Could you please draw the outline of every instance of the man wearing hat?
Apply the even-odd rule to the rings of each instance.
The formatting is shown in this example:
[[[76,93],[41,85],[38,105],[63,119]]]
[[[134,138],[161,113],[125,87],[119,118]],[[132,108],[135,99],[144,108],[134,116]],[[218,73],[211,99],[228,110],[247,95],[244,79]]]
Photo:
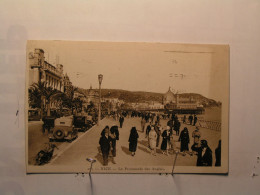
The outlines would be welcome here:
[[[194,142],[191,148],[193,152],[193,153],[197,154],[198,150],[200,147],[200,142],[201,132],[199,131],[199,127],[196,127],[194,131],[192,133],[192,137],[194,138]]]
[[[118,126],[116,125],[114,125],[110,128],[109,135],[111,139],[112,153],[113,157],[116,157],[116,141],[119,140],[119,133]]]
[[[212,150],[210,149],[206,140],[201,140],[201,146],[198,150],[197,166],[212,166]]]

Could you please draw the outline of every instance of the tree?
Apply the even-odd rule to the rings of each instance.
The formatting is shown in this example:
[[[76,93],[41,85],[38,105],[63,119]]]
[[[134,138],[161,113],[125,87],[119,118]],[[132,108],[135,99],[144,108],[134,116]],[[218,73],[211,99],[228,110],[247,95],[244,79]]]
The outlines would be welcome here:
[[[29,104],[30,106],[34,106],[36,108],[40,108],[41,110],[41,119],[43,115],[44,105],[44,101],[47,108],[47,116],[50,116],[50,106],[54,101],[59,99],[62,95],[62,92],[59,91],[50,87],[46,87],[47,84],[48,83],[39,81],[38,83],[34,83],[29,89]]]
[[[32,84],[30,88],[29,89],[29,105],[35,107],[40,108],[40,116],[42,119],[43,114],[44,104],[43,100],[44,96],[44,92],[46,88],[46,82],[40,82]]]
[[[29,97],[29,106],[32,108],[39,108],[40,110],[41,106],[41,95],[40,91],[36,88],[29,88],[28,92],[29,91],[28,99]]]
[[[47,108],[47,116],[50,116],[50,109],[51,103],[52,103],[60,98],[62,94],[62,92],[60,92],[57,90],[50,87],[47,87],[45,91],[44,97],[45,97]]]
[[[80,98],[74,98],[72,101],[72,105],[76,110],[77,113],[79,110],[82,110],[83,102]]]
[[[82,111],[83,104],[83,100],[82,100],[78,97],[75,98],[74,95],[75,97],[75,92],[77,92],[84,96],[85,98],[85,96],[82,92],[81,93],[77,87],[71,87],[73,88],[62,96],[62,105],[70,109],[71,109],[72,114],[74,113],[74,109],[76,109],[76,113],[80,108]]]

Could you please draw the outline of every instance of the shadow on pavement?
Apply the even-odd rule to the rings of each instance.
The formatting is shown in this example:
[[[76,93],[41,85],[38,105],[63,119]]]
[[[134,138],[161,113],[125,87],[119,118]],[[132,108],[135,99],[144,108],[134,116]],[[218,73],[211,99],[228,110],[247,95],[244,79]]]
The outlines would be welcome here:
[[[96,156],[95,155],[95,159],[99,162],[100,162],[101,165],[103,165],[103,158],[100,146],[97,147],[98,152]],[[114,164],[116,164],[114,160],[114,158],[110,153],[108,159],[108,164],[110,162]]]
[[[148,147],[148,141],[142,140],[140,141],[138,141],[138,143],[146,147]]]
[[[131,155],[131,153],[127,147],[121,146],[123,152],[128,155]]]
[[[161,154],[162,154],[162,150],[158,148],[156,148],[156,153]]]
[[[138,146],[138,150],[139,149],[145,152],[150,154],[151,152],[146,148],[144,148],[140,146]]]
[[[103,159],[100,147],[97,147],[98,151],[97,156],[96,154],[95,159],[103,165]]]

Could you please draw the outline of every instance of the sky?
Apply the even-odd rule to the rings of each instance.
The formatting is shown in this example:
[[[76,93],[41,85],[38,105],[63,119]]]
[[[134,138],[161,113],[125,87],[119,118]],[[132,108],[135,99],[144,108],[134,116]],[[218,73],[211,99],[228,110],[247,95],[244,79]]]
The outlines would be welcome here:
[[[32,51],[36,48],[42,48],[45,52],[45,58],[49,63],[54,64],[59,63],[64,65],[64,73],[67,73],[73,85],[88,89],[90,85],[94,88],[98,88],[98,74],[103,74],[102,88],[113,89],[122,89],[132,91],[143,91],[165,93],[171,87],[172,92],[185,93],[198,93],[221,102],[223,95],[218,85],[223,82],[225,88],[228,80],[225,67],[223,68],[223,61],[217,57],[225,49],[219,50],[220,47],[205,45],[189,45],[177,44],[155,43],[131,43],[93,42],[47,41],[29,41],[27,47],[27,52]]]

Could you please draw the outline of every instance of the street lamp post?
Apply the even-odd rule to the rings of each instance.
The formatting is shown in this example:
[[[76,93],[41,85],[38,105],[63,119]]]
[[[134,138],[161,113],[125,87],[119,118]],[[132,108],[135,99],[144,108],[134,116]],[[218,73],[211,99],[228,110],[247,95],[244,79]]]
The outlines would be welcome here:
[[[97,123],[98,127],[101,119],[101,84],[103,79],[103,75],[101,74],[98,75],[99,85],[99,109],[98,113],[99,111],[98,116],[98,125]]]

